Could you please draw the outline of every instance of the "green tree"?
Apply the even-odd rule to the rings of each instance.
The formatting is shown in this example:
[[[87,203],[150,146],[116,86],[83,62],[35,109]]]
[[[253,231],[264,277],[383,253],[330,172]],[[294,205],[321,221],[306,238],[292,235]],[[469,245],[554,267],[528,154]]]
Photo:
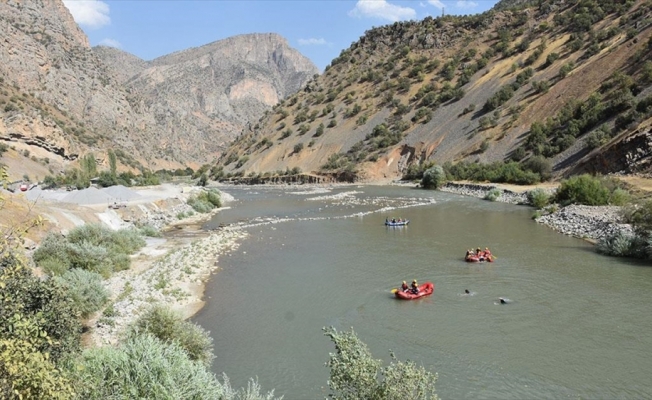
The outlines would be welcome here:
[[[421,183],[422,187],[426,189],[438,189],[446,180],[446,174],[443,168],[438,165],[436,165],[424,171],[423,176]]]
[[[555,196],[555,200],[563,205],[574,204],[578,204],[595,206],[600,205],[607,205],[609,200],[610,194],[608,188],[604,186],[602,182],[597,178],[587,174],[575,176],[561,182],[561,184]]]
[[[117,177],[117,157],[115,153],[111,148],[108,152],[109,163],[110,171],[112,177]]]
[[[324,328],[324,334],[334,343],[336,352],[331,354],[326,364],[330,369],[330,377],[328,383],[332,393],[331,397],[344,400],[355,400],[364,399],[373,400],[396,399],[438,399],[434,389],[437,375],[430,372],[410,361],[404,362],[397,360],[393,353],[390,353],[392,360],[388,366],[382,366],[381,360],[374,359],[366,344],[361,341],[354,332],[339,332],[332,327]]]

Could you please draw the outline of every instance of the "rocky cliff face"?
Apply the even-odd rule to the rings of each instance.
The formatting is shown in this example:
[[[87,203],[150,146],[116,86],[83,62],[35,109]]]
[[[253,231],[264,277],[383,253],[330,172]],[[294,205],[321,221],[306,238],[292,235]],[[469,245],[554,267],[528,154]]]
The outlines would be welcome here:
[[[202,164],[219,155],[221,147],[239,133],[248,121],[258,118],[280,99],[296,91],[318,70],[310,61],[288,46],[284,39],[277,35],[245,35],[177,53],[149,62],[119,50],[103,47],[91,48],[86,37],[60,0],[7,0],[0,3],[0,138],[11,137],[26,144],[38,135],[40,143],[56,145],[66,155],[88,152],[104,153],[108,147],[121,150],[132,167],[143,165],[153,169]],[[40,129],[29,129],[31,123]]]
[[[238,36],[161,57],[149,62],[144,70],[131,77],[125,84],[127,90],[142,97],[144,111],[153,115],[159,126],[165,126],[173,142],[181,143],[183,153],[189,153],[199,142],[202,153],[216,155],[220,145],[225,145],[241,132],[246,124],[257,119],[281,99],[295,92],[318,71],[314,64],[295,50],[289,47],[285,39],[275,34],[252,34]],[[110,66],[114,60],[105,58]]]

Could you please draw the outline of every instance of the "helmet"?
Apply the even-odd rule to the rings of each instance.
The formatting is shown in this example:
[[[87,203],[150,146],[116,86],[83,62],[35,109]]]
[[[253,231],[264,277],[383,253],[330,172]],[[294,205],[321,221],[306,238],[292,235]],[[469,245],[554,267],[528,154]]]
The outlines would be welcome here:
[[[406,284],[406,281],[401,282],[404,284]]]
[[[485,250],[489,250],[488,247],[485,247]]]
[[[477,251],[481,251],[481,248],[479,247],[478,246]]]
[[[417,283],[417,281],[418,280],[414,279],[413,278],[412,283]]]

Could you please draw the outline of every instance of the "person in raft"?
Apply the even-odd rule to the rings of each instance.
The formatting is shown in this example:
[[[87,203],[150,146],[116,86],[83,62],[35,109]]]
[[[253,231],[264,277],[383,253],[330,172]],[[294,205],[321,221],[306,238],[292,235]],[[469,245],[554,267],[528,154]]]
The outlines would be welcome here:
[[[409,291],[409,287],[406,282],[407,281],[403,281],[401,286],[401,290],[404,292],[408,292]]]
[[[418,284],[416,279],[415,278],[412,282],[411,287],[411,292],[414,294],[418,294],[419,292]]]
[[[485,247],[484,254],[485,258],[490,259],[492,255],[491,252],[488,247]]]

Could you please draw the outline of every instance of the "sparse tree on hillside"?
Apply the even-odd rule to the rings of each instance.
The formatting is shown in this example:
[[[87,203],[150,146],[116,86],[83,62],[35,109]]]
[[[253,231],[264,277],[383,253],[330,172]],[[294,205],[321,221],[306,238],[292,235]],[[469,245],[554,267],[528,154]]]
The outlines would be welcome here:
[[[111,176],[115,178],[117,175],[117,158],[115,153],[111,148],[108,152],[109,164]]]

